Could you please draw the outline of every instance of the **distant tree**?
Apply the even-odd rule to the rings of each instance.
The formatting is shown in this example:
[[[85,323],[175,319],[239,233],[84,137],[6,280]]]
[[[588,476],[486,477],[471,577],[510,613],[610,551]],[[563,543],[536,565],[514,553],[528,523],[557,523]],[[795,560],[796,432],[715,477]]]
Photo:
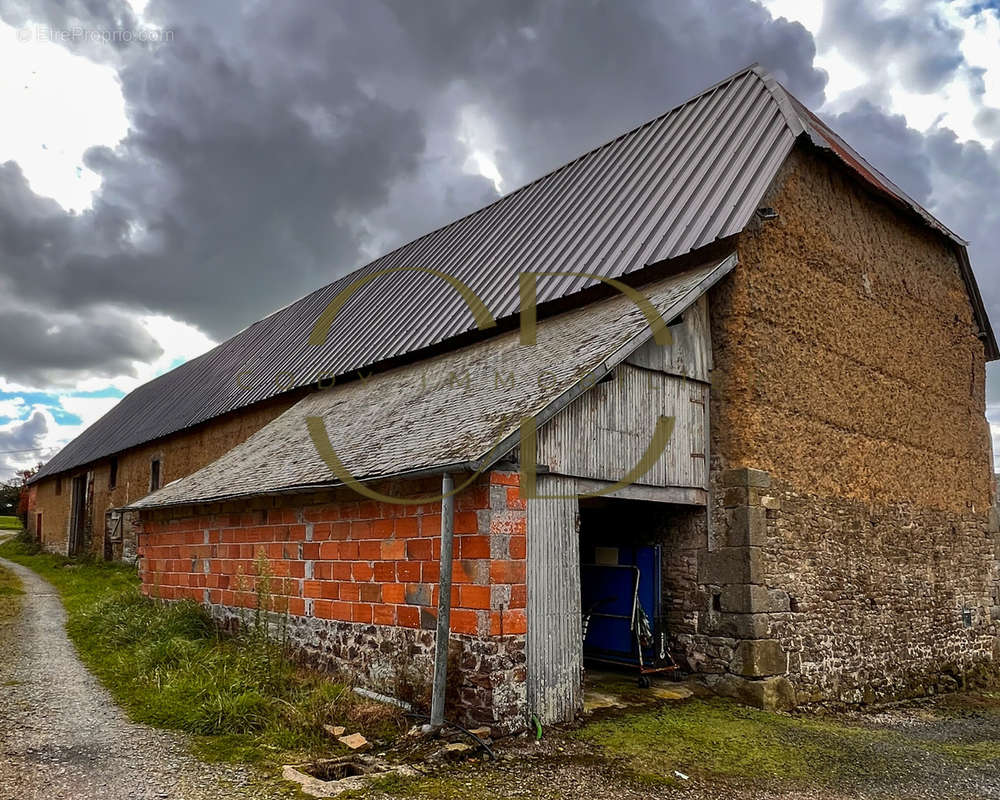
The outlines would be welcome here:
[[[19,509],[22,491],[22,487],[20,482],[17,478],[6,481],[0,482],[0,516],[7,516],[19,513]]]
[[[25,525],[27,520],[28,502],[29,491],[27,487],[27,481],[40,470],[41,464],[27,469],[19,470],[12,479],[0,482],[0,515],[18,515]]]

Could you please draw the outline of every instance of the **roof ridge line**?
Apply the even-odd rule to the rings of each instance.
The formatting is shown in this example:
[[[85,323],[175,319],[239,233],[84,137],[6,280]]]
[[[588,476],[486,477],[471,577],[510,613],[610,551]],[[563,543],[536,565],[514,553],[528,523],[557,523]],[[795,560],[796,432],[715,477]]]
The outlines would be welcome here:
[[[772,74],[757,62],[749,68],[763,83],[779,107],[793,135],[797,137],[807,130],[800,115],[795,109],[788,93]]]

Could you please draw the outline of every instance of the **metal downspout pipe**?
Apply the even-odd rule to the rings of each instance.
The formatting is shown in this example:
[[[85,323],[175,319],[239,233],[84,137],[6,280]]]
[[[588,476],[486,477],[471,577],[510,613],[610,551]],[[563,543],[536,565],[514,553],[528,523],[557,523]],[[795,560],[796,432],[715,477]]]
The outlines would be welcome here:
[[[453,480],[450,473],[445,472],[442,477],[441,521],[441,543],[438,609],[430,725],[436,729],[444,724],[444,717],[450,630],[450,619],[453,561],[454,523],[454,511]]]

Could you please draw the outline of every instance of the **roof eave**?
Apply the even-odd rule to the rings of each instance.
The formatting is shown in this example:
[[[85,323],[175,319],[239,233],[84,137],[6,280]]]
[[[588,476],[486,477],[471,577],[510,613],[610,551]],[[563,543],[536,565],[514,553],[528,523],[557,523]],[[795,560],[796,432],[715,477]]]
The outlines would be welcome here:
[[[983,343],[987,362],[1000,361],[1000,347],[990,320],[976,279],[972,269],[966,246],[957,244],[956,249],[962,275],[972,302],[974,315],[979,328],[978,336]]]
[[[646,328],[609,355],[596,367],[534,415],[537,425],[543,425],[598,383],[604,377],[653,337],[653,330]],[[380,480],[420,477],[445,472],[459,472],[482,473],[504,461],[520,442],[519,428],[473,460],[463,460],[428,466],[413,470],[369,475],[357,480],[358,485]],[[236,493],[197,498],[185,497],[158,502],[147,497],[119,510],[143,511],[190,506],[198,506],[253,497],[272,496],[327,490],[352,485],[341,481],[325,481],[315,483],[299,484],[264,491]],[[734,252],[721,259],[709,273],[686,292],[682,301],[670,307],[664,315],[664,319],[673,319],[688,310],[699,298],[727,276],[738,264],[738,254]]]

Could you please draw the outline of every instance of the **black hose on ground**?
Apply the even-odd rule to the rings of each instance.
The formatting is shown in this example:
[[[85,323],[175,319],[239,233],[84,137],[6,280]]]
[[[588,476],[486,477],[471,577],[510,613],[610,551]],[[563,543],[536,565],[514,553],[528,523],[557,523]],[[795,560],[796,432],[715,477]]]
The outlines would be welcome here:
[[[481,738],[458,723],[452,722],[446,719],[443,726],[449,726],[454,728],[465,734],[475,741],[479,746],[487,752],[492,760],[499,760],[495,753],[487,743]],[[406,715],[413,718],[430,722],[430,716],[414,712],[407,712]]]

